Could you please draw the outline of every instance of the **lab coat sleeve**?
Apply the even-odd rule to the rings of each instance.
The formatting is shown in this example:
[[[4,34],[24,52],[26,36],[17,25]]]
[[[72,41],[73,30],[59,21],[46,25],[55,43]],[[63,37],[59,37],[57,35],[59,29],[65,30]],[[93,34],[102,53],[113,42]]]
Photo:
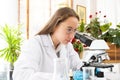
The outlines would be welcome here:
[[[69,56],[70,58],[70,64],[72,69],[75,70],[80,69],[84,64],[80,58],[78,54],[74,49],[71,43],[68,44],[69,46],[68,50],[70,54]]]
[[[41,55],[42,54],[41,47],[40,43],[35,39],[30,39],[32,40],[29,40],[26,42],[25,43],[21,48],[21,53],[17,61],[15,62],[14,67],[13,76],[13,80],[50,80],[52,75],[52,73],[50,73],[40,72],[39,69],[40,59],[42,58]]]

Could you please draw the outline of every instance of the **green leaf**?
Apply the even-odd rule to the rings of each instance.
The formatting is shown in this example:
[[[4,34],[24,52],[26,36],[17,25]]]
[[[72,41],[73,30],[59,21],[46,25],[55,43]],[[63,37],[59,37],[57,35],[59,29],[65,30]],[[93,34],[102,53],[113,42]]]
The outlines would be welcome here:
[[[11,27],[7,25],[3,26],[4,27],[0,26],[0,38],[1,38],[6,42],[8,46],[1,50],[0,51],[0,57],[4,57],[4,59],[11,63],[13,63],[17,60],[18,56],[18,53],[15,51],[19,51],[20,53],[20,47],[22,40],[20,29],[14,28],[16,27]]]
[[[111,23],[107,23],[102,25],[101,24],[100,28],[102,31],[103,32],[107,31],[110,27],[112,24]]]
[[[113,42],[118,46],[116,47],[120,47],[120,36],[118,37],[113,38]]]

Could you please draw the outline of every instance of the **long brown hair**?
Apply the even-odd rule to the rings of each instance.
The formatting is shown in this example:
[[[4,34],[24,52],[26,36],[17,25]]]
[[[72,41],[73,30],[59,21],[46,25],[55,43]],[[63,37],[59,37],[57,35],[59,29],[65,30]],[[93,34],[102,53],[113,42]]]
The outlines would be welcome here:
[[[79,21],[79,17],[73,9],[66,7],[58,9],[52,17],[44,27],[41,31],[37,33],[37,35],[44,34],[52,34],[54,31],[55,27],[59,25],[60,23],[64,21],[70,17],[76,17]]]

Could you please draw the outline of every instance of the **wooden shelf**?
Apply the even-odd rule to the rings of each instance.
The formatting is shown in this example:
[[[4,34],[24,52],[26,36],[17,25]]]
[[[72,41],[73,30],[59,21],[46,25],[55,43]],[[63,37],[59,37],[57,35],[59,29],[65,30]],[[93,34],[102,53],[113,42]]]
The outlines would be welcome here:
[[[105,60],[107,61],[103,61],[103,63],[120,63],[120,60]]]
[[[104,62],[114,63],[112,62],[116,63],[120,63],[120,48],[117,48],[115,44],[108,43],[108,47],[109,45],[110,49],[106,51],[108,54],[110,58],[110,61],[106,61]]]

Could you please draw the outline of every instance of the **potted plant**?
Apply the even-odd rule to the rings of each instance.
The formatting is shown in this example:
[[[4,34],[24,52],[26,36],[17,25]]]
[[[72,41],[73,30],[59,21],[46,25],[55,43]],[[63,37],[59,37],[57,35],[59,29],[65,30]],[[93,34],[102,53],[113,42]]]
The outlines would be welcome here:
[[[111,49],[107,50],[107,53],[111,53],[109,55],[110,57],[112,62],[120,62],[119,60],[120,60],[119,56],[120,50],[120,24],[116,25],[116,28],[109,28],[109,30],[105,33],[102,35],[101,34],[101,38],[105,40],[108,44],[108,45],[110,48]]]
[[[3,26],[4,27],[0,26],[1,30],[0,28],[0,38],[3,39],[7,46],[2,49],[0,49],[0,57],[4,58],[4,59],[10,63],[12,67],[11,69],[13,69],[13,65],[14,63],[17,59],[20,53],[20,47],[22,39],[21,37],[21,33],[19,29],[14,27],[11,27],[7,25]]]

